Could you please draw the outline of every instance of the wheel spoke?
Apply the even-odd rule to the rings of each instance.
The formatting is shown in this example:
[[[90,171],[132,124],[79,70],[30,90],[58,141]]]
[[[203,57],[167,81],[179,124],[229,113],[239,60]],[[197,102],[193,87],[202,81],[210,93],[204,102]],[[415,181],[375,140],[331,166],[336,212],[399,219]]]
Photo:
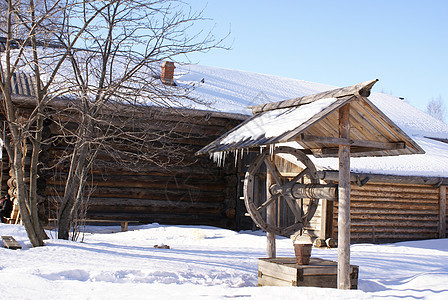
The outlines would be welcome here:
[[[270,160],[266,157],[265,159],[264,157],[264,161],[269,171],[273,177],[277,185],[282,186],[283,182],[281,178],[279,177],[281,176],[277,169],[275,165],[272,164]]]
[[[260,211],[273,203],[276,199],[277,196],[278,198],[278,195],[274,195],[272,196],[271,196],[263,203],[257,208],[257,211]]]
[[[289,207],[297,220],[302,220],[302,215],[300,211],[298,210],[296,205],[295,204],[295,203],[290,197],[286,196],[284,197]]]
[[[289,194],[284,196],[281,192],[289,192],[294,185],[303,181],[314,183],[319,183],[319,179],[312,161],[303,153],[297,150],[286,147],[278,147],[272,152],[276,155],[284,153],[292,155],[303,164],[304,169],[290,180],[282,175],[279,168],[271,157],[272,153],[265,149],[258,156],[250,165],[246,173],[244,184],[244,200],[247,209],[256,225],[266,231],[280,235],[288,235],[302,228],[309,223],[316,210],[318,201],[316,198],[316,203],[305,204],[300,204],[300,199],[296,199]],[[257,189],[261,189],[265,185],[258,179],[257,174],[264,172],[262,164],[266,165],[265,170],[271,174],[270,187],[278,194],[272,195],[268,189],[266,198],[260,199],[262,193]],[[270,224],[267,219],[266,212],[275,207],[276,224]],[[282,213],[287,213],[292,214],[291,218],[283,218]],[[282,223],[277,222],[281,217]],[[280,199],[285,196],[285,200]],[[291,219],[296,219],[293,223]]]
[[[290,181],[291,182],[296,182],[301,178],[307,173],[310,171],[308,170],[310,169],[306,168],[303,170]]]

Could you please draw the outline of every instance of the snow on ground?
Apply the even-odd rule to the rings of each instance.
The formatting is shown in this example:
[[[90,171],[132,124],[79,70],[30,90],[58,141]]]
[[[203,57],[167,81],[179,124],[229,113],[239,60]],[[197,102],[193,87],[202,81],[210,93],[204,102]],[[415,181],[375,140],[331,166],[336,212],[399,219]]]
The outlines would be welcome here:
[[[129,232],[119,232],[120,227],[88,227],[83,242],[76,242],[53,239],[48,240],[45,247],[31,248],[22,226],[0,224],[0,235],[13,235],[22,246],[23,250],[11,250],[0,247],[0,299],[195,299],[222,299],[233,298],[274,299],[369,299],[375,298],[388,299],[448,299],[448,239],[407,242],[383,245],[361,244],[351,246],[351,263],[359,265],[359,289],[347,291],[332,289],[305,287],[257,287],[258,258],[265,256],[265,235],[261,232],[236,232],[207,226],[167,226],[155,224],[130,227]],[[277,240],[278,256],[293,256],[292,242],[288,239],[282,238]],[[312,256],[337,260],[337,249],[319,249],[313,248]],[[156,245],[169,245],[172,249],[155,249]],[[55,232],[49,232],[54,238]]]

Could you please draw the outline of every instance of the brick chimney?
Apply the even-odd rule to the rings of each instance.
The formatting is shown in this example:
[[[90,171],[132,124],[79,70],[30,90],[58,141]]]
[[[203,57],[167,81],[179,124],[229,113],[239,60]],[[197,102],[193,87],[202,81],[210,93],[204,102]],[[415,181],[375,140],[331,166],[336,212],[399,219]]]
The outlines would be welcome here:
[[[169,85],[176,85],[174,81],[174,68],[175,70],[174,62],[172,62],[164,61],[161,66],[161,80],[164,84]]]

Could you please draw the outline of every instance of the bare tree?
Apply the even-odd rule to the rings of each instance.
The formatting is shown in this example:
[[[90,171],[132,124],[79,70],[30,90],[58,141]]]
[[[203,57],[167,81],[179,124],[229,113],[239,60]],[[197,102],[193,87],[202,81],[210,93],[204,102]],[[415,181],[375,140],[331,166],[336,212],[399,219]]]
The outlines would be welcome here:
[[[91,0],[39,1],[37,5],[34,1],[8,0],[6,4],[8,8],[2,27],[7,37],[2,60],[3,66],[1,88],[3,99],[3,112],[7,118],[3,128],[5,144],[17,182],[17,195],[22,219],[33,246],[43,245],[43,231],[37,216],[37,198],[36,191],[43,122],[50,110],[67,145],[66,156],[70,165],[58,217],[58,238],[68,239],[73,219],[86,197],[86,181],[97,156],[102,151],[119,160],[135,160],[141,159],[160,165],[170,162],[180,151],[170,141],[173,128],[158,129],[157,121],[149,119],[145,124],[136,124],[133,115],[144,105],[154,105],[167,108],[180,107],[197,100],[188,95],[192,86],[163,85],[157,76],[160,63],[165,60],[183,61],[189,53],[206,51],[221,46],[222,41],[196,27],[197,23],[205,20],[200,13],[192,12],[187,4],[174,0],[148,0],[136,1],[126,0],[104,1]],[[19,112],[11,89],[13,78],[19,72],[32,72],[34,79],[34,107],[29,117]],[[31,166],[27,167],[24,161],[28,151],[25,145],[31,145]],[[162,148],[167,155],[163,158],[147,149]],[[76,128],[71,128],[65,125],[76,117]],[[70,104],[60,106],[52,104],[57,100]],[[182,155],[178,155],[178,161],[182,161]]]
[[[56,55],[47,53],[41,49],[53,41],[48,38],[59,35],[54,30],[58,26],[52,26],[64,11],[78,3],[59,1],[33,1],[23,2],[19,0],[8,0],[2,2],[2,31],[6,36],[4,43],[4,49],[1,53],[1,79],[0,86],[2,98],[2,112],[6,119],[2,126],[3,140],[10,162],[16,187],[14,197],[18,201],[21,218],[33,247],[44,245],[43,240],[46,236],[38,218],[37,200],[37,185],[39,158],[42,142],[42,128],[48,104],[56,97],[61,95],[54,94],[51,87],[63,63],[71,52],[71,50],[85,28],[93,19],[86,20],[85,26],[74,32],[72,42]],[[13,84],[20,84],[16,78],[23,76],[32,77],[31,91],[27,93],[28,103],[31,107],[30,111],[26,112],[21,109],[13,88]],[[51,65],[51,71],[45,73],[42,60]],[[98,7],[96,14],[100,14],[105,7]],[[26,164],[28,152],[31,162]]]
[[[446,113],[446,108],[443,100],[441,96],[435,99],[433,97],[428,103],[426,107],[426,112],[435,118],[443,122],[444,122]]]
[[[3,98],[2,109],[6,119],[3,125],[3,139],[13,171],[16,187],[16,194],[23,223],[33,246],[43,246],[44,232],[40,224],[37,212],[37,195],[36,197],[38,155],[40,148],[44,103],[47,99],[46,91],[49,87],[42,84],[36,53],[37,44],[36,39],[37,29],[43,21],[42,16],[37,15],[33,0],[26,11],[20,1],[7,1],[3,4],[6,13],[3,17],[2,28],[6,34],[5,46],[1,71],[2,80],[0,86]],[[28,119],[19,112],[19,108],[14,100],[12,88],[14,76],[18,77],[19,69],[29,67],[35,77],[34,92],[34,108]],[[29,144],[31,148],[31,164],[27,170],[25,163]],[[13,35],[17,32],[26,32],[25,38],[20,40],[14,39]],[[49,7],[48,15],[57,10],[58,6]],[[26,46],[32,50],[25,61]]]
[[[178,108],[199,101],[188,95],[193,86],[163,85],[157,75],[163,60],[183,60],[189,53],[205,51],[221,46],[222,40],[216,40],[210,32],[195,31],[195,25],[204,19],[200,13],[191,12],[189,6],[180,1],[162,0],[155,1],[145,0],[140,1],[124,0],[110,5],[95,21],[95,25],[87,27],[82,37],[82,44],[79,48],[89,49],[73,51],[69,57],[73,75],[70,90],[76,92],[76,103],[71,106],[79,120],[79,126],[67,135],[66,139],[72,150],[70,154],[70,167],[58,218],[58,238],[68,239],[75,215],[83,201],[88,173],[95,161],[97,154],[102,151],[122,162],[132,160],[134,167],[139,160],[159,165],[182,160],[182,150],[173,141],[171,134],[174,128],[164,128],[157,120],[146,116],[135,117],[142,106],[153,105],[163,108]],[[87,15],[96,11],[98,3],[84,5],[82,14]],[[70,45],[72,33],[68,29],[59,41],[65,45]],[[160,151],[154,151],[155,147],[163,150],[164,156],[160,155]],[[61,129],[65,127],[61,122]]]

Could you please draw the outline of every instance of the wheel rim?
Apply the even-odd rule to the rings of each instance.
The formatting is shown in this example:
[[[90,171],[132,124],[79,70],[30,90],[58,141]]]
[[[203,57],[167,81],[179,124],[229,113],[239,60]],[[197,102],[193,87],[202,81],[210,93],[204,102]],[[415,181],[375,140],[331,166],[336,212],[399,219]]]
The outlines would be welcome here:
[[[271,194],[272,187],[275,185],[282,187],[284,191],[290,191],[294,184],[301,180],[307,180],[311,183],[319,184],[319,181],[315,166],[307,156],[299,150],[289,147],[278,147],[271,154],[267,148],[254,160],[246,173],[244,184],[244,199],[246,208],[250,215],[256,225],[265,231],[279,235],[288,236],[304,228],[309,222],[314,215],[318,205],[318,199],[310,197],[308,203],[302,199],[295,199],[290,192]],[[269,160],[269,156],[275,157],[282,154],[286,154],[293,155],[304,167],[302,171],[293,178],[283,176],[279,171],[273,159],[274,164]],[[257,176],[261,172],[263,165],[271,174],[274,180],[274,184],[269,188],[270,192],[265,199],[259,199],[260,197],[255,184]],[[269,224],[266,220],[266,209],[273,204],[277,206],[277,224]],[[279,222],[278,220],[283,220],[279,209],[279,205],[283,205],[288,209],[282,211],[288,211],[294,215],[294,221],[284,222]]]

